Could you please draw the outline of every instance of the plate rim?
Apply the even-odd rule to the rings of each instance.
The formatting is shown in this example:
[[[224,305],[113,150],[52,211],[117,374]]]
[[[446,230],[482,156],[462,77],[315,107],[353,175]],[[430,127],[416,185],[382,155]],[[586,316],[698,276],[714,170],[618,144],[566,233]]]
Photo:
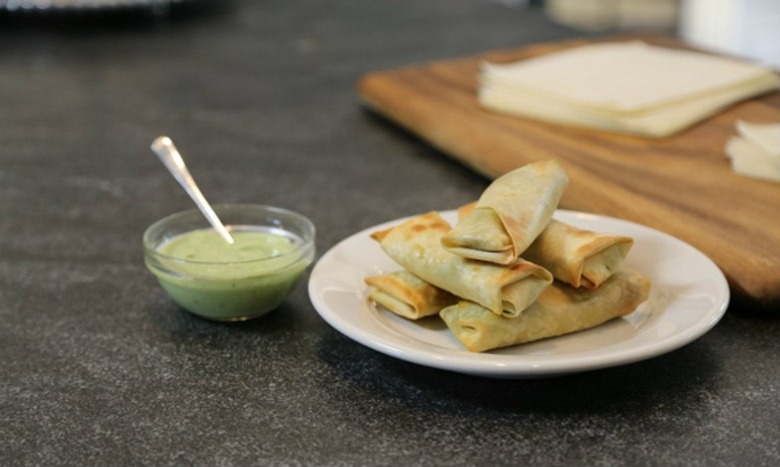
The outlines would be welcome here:
[[[350,322],[329,307],[318,294],[317,283],[325,267],[344,246],[378,230],[384,229],[418,215],[407,216],[381,223],[361,230],[350,235],[333,245],[317,262],[309,275],[308,286],[309,297],[316,311],[330,326],[352,340],[381,353],[419,365],[478,376],[505,378],[533,378],[588,371],[624,365],[656,357],[676,350],[694,341],[708,332],[717,324],[726,312],[730,299],[730,290],[726,278],[714,262],[701,251],[684,241],[660,230],[638,223],[605,215],[562,209],[556,209],[555,216],[583,218],[589,221],[608,221],[643,230],[660,237],[666,242],[675,243],[701,258],[717,279],[713,295],[713,306],[707,310],[688,328],[659,340],[636,348],[626,349],[608,358],[602,355],[591,355],[541,363],[533,358],[518,358],[512,355],[470,352],[464,349],[440,349],[443,351],[413,349],[386,337],[368,333],[358,325]],[[443,216],[454,216],[455,210],[440,210]]]

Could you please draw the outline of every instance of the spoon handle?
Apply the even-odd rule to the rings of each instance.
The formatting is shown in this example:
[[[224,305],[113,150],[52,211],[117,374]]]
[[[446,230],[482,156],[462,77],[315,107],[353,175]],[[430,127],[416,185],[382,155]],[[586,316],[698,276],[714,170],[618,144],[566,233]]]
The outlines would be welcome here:
[[[230,244],[235,243],[229,232],[224,226],[203,195],[189,172],[185,164],[183,159],[170,138],[166,136],[162,136],[155,139],[151,145],[151,149],[179,183],[191,197],[197,206],[212,226],[224,240]]]

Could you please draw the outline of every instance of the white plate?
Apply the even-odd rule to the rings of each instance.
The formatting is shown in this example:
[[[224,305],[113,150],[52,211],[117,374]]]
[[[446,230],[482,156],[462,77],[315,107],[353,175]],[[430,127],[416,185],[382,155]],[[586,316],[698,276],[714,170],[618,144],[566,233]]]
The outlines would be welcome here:
[[[632,314],[586,331],[483,353],[467,352],[437,317],[413,322],[397,316],[368,301],[364,277],[400,269],[368,234],[395,225],[404,219],[388,222],[352,235],[335,246],[322,257],[311,272],[308,295],[319,314],[333,327],[350,338],[375,350],[400,359],[431,367],[474,375],[507,378],[525,378],[564,374],[621,365],[664,354],[691,342],[711,329],[723,316],[729,300],[729,289],[724,276],[715,264],[701,252],[677,238],[645,226],[613,218],[558,209],[554,218],[586,229],[634,237],[635,243],[622,267],[638,271],[652,280],[650,298]],[[456,222],[456,212],[442,212],[443,217],[451,223]]]

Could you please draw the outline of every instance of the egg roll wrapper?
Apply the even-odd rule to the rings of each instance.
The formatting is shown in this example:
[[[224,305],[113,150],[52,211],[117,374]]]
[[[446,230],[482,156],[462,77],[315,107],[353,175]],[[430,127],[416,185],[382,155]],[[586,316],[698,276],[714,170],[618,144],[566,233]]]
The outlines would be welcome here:
[[[592,328],[615,318],[629,314],[649,297],[650,281],[638,273],[630,271],[622,271],[615,274],[597,289],[577,288],[558,282],[545,289],[536,302],[516,318],[510,319],[498,316],[476,303],[464,301],[441,310],[440,315],[454,335],[469,351],[478,352],[530,342]]]
[[[450,252],[442,246],[441,239],[452,227],[436,212],[430,212],[411,219],[390,229],[372,234],[373,238],[379,241],[386,254],[405,269],[427,282],[460,297],[480,304],[498,315],[513,317],[518,315],[534,301],[553,279],[549,271],[525,260],[520,260],[508,266],[504,266],[471,260]]]
[[[633,245],[633,238],[607,233],[600,233],[582,229],[552,218],[547,226],[530,246],[520,255],[525,259],[541,266],[550,271],[556,279],[577,287],[583,286],[590,288],[597,287],[617,271]],[[474,209],[476,202],[459,207],[457,211],[459,218],[463,218]]]
[[[370,276],[364,279],[365,283],[369,285],[368,295],[370,299],[392,312],[410,320],[416,320],[421,318],[438,314],[443,308],[457,303],[459,299],[455,296],[426,282],[405,270],[385,274]]]
[[[458,223],[443,239],[443,245],[451,252],[472,259],[507,265],[513,263],[544,229],[552,216],[568,183],[568,176],[560,163],[554,160],[548,160],[525,165],[494,180],[482,194],[472,212],[463,218]]]

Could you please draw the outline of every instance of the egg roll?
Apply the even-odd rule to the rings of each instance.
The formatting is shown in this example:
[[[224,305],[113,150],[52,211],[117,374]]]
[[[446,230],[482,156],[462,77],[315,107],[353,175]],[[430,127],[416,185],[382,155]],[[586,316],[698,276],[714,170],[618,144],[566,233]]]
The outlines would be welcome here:
[[[583,230],[560,221],[553,219],[541,234],[522,255],[524,259],[531,261],[548,269],[556,279],[567,283],[574,287],[597,288],[613,274],[624,260],[633,244],[633,239],[629,237]]]
[[[575,288],[557,281],[542,292],[537,301],[516,318],[510,319],[498,316],[476,303],[464,301],[441,310],[440,316],[459,341],[470,351],[479,352],[524,343],[592,328],[615,318],[629,314],[649,297],[650,281],[638,273],[631,271],[619,271],[597,289]]]
[[[510,317],[517,316],[534,301],[553,280],[551,273],[539,266],[524,260],[519,260],[507,266],[471,260],[450,252],[443,247],[441,239],[452,227],[436,212],[430,212],[408,220],[398,226],[370,235],[379,242],[386,254],[405,269],[433,285],[460,297],[480,304],[498,315]]]
[[[562,166],[556,160],[548,160],[525,165],[498,178],[490,184],[480,197],[473,211],[461,220],[442,240],[444,247],[451,252],[467,258],[507,265],[513,263],[536,238],[548,224],[568,183],[568,177]]]
[[[576,287],[584,286],[590,288],[597,287],[615,272],[627,255],[633,244],[633,239],[629,237],[605,233],[599,233],[578,228],[552,218],[547,226],[537,238],[521,255],[525,259],[543,267],[552,273],[554,278]],[[463,218],[475,208],[475,202],[457,208],[458,217]]]
[[[401,270],[390,273],[365,277],[364,282],[369,285],[368,294],[369,298],[388,310],[405,318],[413,320],[438,314],[443,308],[455,304],[459,299],[455,296],[426,282],[405,270]]]

